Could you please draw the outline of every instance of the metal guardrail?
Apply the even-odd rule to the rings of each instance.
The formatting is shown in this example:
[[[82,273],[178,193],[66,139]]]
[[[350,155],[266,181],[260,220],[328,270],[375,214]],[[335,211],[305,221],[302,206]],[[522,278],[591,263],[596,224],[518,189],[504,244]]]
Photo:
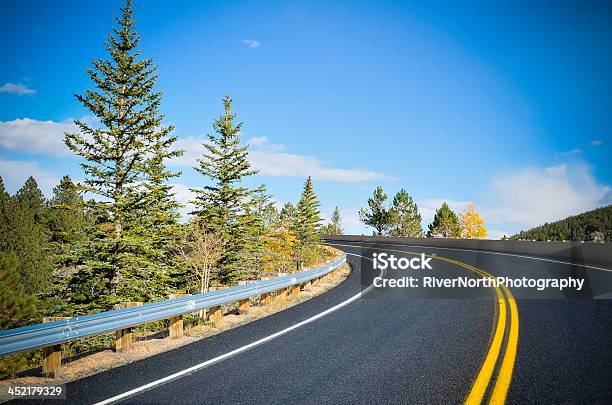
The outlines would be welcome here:
[[[46,323],[0,331],[0,356],[51,346],[87,337],[104,334],[150,322],[166,319],[230,303],[262,294],[304,283],[322,276],[336,269],[346,261],[346,255],[341,258],[318,268],[308,270],[268,280],[262,280],[240,286],[235,286],[222,290],[146,304],[140,306],[108,311]]]

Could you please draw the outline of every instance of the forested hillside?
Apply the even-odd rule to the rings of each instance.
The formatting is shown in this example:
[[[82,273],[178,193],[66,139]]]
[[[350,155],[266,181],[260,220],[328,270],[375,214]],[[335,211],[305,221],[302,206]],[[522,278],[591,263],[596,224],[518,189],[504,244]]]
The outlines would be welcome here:
[[[514,235],[510,239],[518,240],[519,239],[549,241],[575,241],[612,242],[612,205],[603,207],[551,223],[548,223]]]

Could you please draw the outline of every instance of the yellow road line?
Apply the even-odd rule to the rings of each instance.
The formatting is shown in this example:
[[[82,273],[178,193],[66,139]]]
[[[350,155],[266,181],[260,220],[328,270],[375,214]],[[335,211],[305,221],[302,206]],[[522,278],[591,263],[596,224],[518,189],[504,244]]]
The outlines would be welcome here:
[[[507,286],[502,286],[505,296],[498,287],[494,287],[498,301],[499,315],[493,339],[485,360],[467,397],[466,404],[480,404],[485,394],[493,374],[500,353],[505,331],[506,319],[506,299],[510,310],[510,319],[509,334],[505,352],[490,400],[490,404],[504,404],[512,377],[518,344],[518,309],[514,298]],[[426,257],[430,257],[458,265],[484,277],[495,278],[494,276],[483,270],[459,261],[441,256],[424,254]],[[376,247],[371,247],[372,249],[416,255],[422,253]],[[354,245],[328,243],[333,246],[362,247]]]
[[[495,291],[498,299],[499,313],[496,329],[490,348],[473,385],[465,401],[466,404],[480,404],[489,384],[494,371],[495,367],[501,348],[505,331],[506,319],[506,304],[503,295],[499,289],[495,287]]]
[[[512,377],[513,370],[515,362],[518,344],[519,326],[518,309],[514,298],[507,287],[503,286],[506,295],[509,302],[511,319],[508,340],[505,353],[503,359],[494,389],[489,402],[491,404],[504,404],[508,392]]]

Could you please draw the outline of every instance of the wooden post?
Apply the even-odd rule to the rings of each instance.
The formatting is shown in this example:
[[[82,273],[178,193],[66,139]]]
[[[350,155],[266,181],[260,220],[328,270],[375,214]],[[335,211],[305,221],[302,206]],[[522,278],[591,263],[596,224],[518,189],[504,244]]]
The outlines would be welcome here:
[[[261,293],[260,301],[261,305],[266,305],[270,303],[272,299],[271,293],[263,293],[262,295]]]
[[[62,357],[61,344],[43,348],[43,352],[42,373],[45,377],[54,378],[59,378],[60,374],[60,370],[62,361]],[[64,317],[43,317],[43,323],[47,323],[52,322],[59,320],[68,319]]]
[[[299,298],[300,294],[300,286],[301,285],[297,284],[291,287],[291,297],[294,298]]]
[[[303,284],[303,286],[304,290],[312,288],[311,287],[312,283],[311,281],[307,281],[307,282]]]
[[[217,307],[210,308],[209,311],[209,321],[213,323],[217,328],[221,326],[222,322],[222,318],[223,316],[221,306],[215,306]]]
[[[169,328],[169,337],[172,339],[178,339],[184,337],[184,326],[182,314],[169,319],[170,323]],[[170,294],[168,299],[172,299],[184,297],[191,296],[191,294]]]
[[[244,315],[248,313],[250,305],[250,299],[248,298],[240,300],[239,301],[239,313],[242,315]]]
[[[286,295],[286,288],[282,288],[276,291],[276,295],[274,297],[274,301],[277,302],[283,299]]]
[[[115,331],[115,352],[123,352],[128,350],[133,347],[133,340],[132,327]],[[113,307],[116,309],[120,309],[134,307],[143,305],[143,302],[127,302],[125,303],[117,304]]]

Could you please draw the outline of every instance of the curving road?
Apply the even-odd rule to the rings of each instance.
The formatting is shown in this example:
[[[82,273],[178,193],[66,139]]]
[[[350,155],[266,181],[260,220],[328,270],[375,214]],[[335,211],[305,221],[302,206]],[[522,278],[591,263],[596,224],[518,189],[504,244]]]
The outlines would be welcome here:
[[[132,390],[138,391],[120,398],[127,403],[426,403],[457,403],[469,400],[505,399],[509,403],[607,403],[612,397],[611,369],[612,361],[612,300],[529,299],[503,292],[500,298],[493,289],[478,292],[478,298],[442,299],[399,297],[395,288],[361,294],[362,285],[369,285],[376,274],[369,259],[371,252],[393,251],[396,256],[413,257],[413,252],[435,255],[435,272],[448,276],[478,277],[477,270],[500,276],[565,274],[575,272],[574,266],[527,258],[452,250],[388,245],[364,246],[339,241],[335,246],[346,252],[353,272],[346,281],[327,293],[284,311],[187,346],[67,384],[69,403],[93,403],[116,398]],[[204,368],[162,383],[151,383],[220,356],[224,357]],[[227,353],[280,332],[286,332],[232,356]]]

